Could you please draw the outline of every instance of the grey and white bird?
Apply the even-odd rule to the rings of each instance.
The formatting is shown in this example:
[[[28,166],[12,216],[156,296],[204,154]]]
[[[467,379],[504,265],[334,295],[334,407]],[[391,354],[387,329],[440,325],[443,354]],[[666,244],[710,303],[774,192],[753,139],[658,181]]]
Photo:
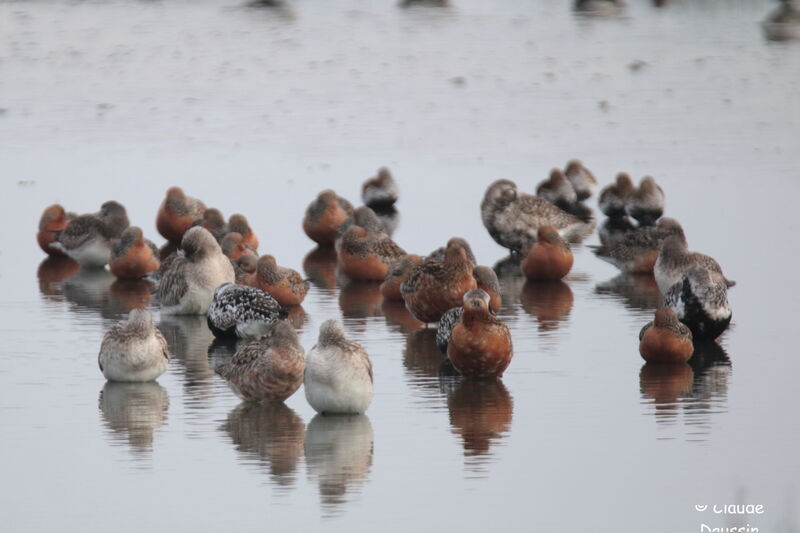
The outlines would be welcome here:
[[[375,208],[385,208],[393,205],[399,199],[399,189],[391,173],[387,167],[381,167],[376,176],[365,181],[362,186],[362,200],[365,205]]]
[[[729,325],[732,317],[732,313],[727,296],[727,288],[725,282],[717,282],[712,280],[709,270],[701,266],[691,265],[684,274],[680,282],[674,284],[666,293],[664,297],[664,305],[674,311],[680,321],[689,327],[695,340],[714,339],[723,333]]]
[[[162,314],[207,314],[217,288],[224,283],[235,283],[234,269],[229,259],[223,254],[219,245],[210,232],[204,228],[196,226],[186,231],[182,239],[180,252],[168,265],[161,275],[156,292],[162,308]]]
[[[712,281],[723,284],[727,287],[735,286],[735,282],[726,278],[719,263],[711,257],[701,253],[688,251],[686,239],[679,236],[671,236],[663,241],[657,260],[654,266],[654,275],[660,291],[664,294],[674,285],[682,280],[684,274],[693,266],[698,266],[707,270]]]
[[[347,340],[341,322],[335,319],[325,320],[321,326],[317,344],[310,350],[307,357],[304,381],[304,388],[307,401],[320,414],[360,414],[365,412],[373,399],[373,376],[372,365],[367,353],[359,343]]]
[[[267,333],[273,324],[286,315],[275,299],[263,290],[254,287],[225,283],[216,289],[212,302],[207,315],[207,321],[209,328],[216,337],[232,337],[256,339]]]
[[[532,195],[519,192],[515,183],[509,180],[501,179],[492,183],[487,189],[481,205],[482,220],[491,237],[500,245],[514,251],[520,251],[525,245],[536,241],[538,229],[544,226],[553,226],[562,237],[571,242],[579,241],[593,230],[594,224],[584,222],[547,201]]]
[[[129,227],[129,220],[124,206],[114,201],[109,201],[102,204],[101,210],[97,213],[81,215],[71,220],[68,226],[56,236],[56,240],[49,245],[53,248],[60,251],[80,264],[83,268],[102,268],[108,263],[112,252],[113,241],[120,238],[125,229]]]
[[[264,336],[243,346],[229,359],[224,362],[215,369],[220,376],[227,381],[236,394],[246,401],[269,401],[282,402],[296,391],[303,382],[305,366],[304,351],[293,327],[287,321],[277,321],[272,324]]]
[[[104,376],[110,381],[143,382],[154,380],[166,371],[169,361],[169,353],[166,339],[153,323],[152,314],[146,309],[135,308],[131,310],[126,321],[116,323],[103,337],[98,358],[99,367]]]

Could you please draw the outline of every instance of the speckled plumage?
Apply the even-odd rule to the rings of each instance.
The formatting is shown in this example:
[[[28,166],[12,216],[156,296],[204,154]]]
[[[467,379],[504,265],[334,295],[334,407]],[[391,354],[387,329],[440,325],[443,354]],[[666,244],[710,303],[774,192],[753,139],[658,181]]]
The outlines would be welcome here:
[[[301,304],[309,290],[309,283],[295,270],[279,266],[272,255],[264,255],[258,259],[255,273],[251,276],[249,285],[256,287],[268,293],[282,306],[292,306]]]
[[[192,227],[185,234],[181,243],[182,254],[178,254],[169,264],[162,274],[157,287],[156,294],[162,306],[162,312],[169,314],[206,314],[213,299],[214,291],[224,283],[234,283],[235,279],[234,271],[229,259],[223,255],[219,245],[207,229],[200,227]]]
[[[439,322],[436,334],[435,340],[437,348],[444,354],[447,355],[447,349],[452,333],[452,329],[459,320],[463,312],[463,307],[454,307],[443,314]]]
[[[167,369],[169,358],[167,341],[159,330],[154,326],[151,313],[147,310],[138,308],[130,311],[128,319],[116,324],[104,335],[98,358],[99,369],[107,379],[113,381],[150,381],[155,379]]]
[[[400,290],[408,310],[416,319],[426,323],[438,322],[446,311],[461,304],[463,295],[467,292],[477,287],[477,283],[472,274],[473,268],[467,257],[465,249],[456,243],[452,243],[447,246],[444,261],[429,258],[413,268],[401,286]]]
[[[370,231],[359,225],[353,224],[343,235],[337,249],[339,255],[338,259],[342,270],[350,279],[358,281],[380,281],[384,280],[391,265],[399,258],[405,254],[404,250],[382,231],[378,232]]]
[[[518,192],[516,185],[511,180],[497,180],[488,187],[481,205],[482,220],[493,239],[499,244],[513,251],[519,251],[527,244],[535,242],[538,228],[549,225],[554,227],[568,241],[580,240],[593,229],[593,224],[585,223],[548,202],[538,197]]]
[[[258,338],[267,332],[268,328],[285,314],[276,300],[267,293],[255,287],[226,283],[216,289],[213,300],[208,312],[207,319],[208,326],[214,335],[219,337]]]
[[[328,414],[344,413],[359,414],[364,412],[372,401],[373,393],[373,378],[372,365],[366,352],[360,344],[346,339],[342,325],[338,320],[327,320],[321,325],[318,342],[308,353],[304,380],[305,394],[310,405],[319,413]]]
[[[663,241],[653,272],[660,291],[664,294],[675,284],[681,281],[684,273],[693,265],[699,266],[708,270],[712,280],[717,283],[722,283],[729,287],[736,285],[734,281],[729,280],[725,277],[719,264],[712,257],[696,252],[689,252],[685,238],[678,236],[670,236]]]
[[[714,339],[726,330],[731,320],[732,314],[727,297],[727,289],[724,283],[714,282],[706,269],[696,265],[691,267],[684,273],[681,281],[673,285],[666,293],[664,297],[664,305],[674,311],[678,319],[688,326],[696,340]]]
[[[254,401],[283,401],[293,394],[303,382],[305,363],[304,351],[292,326],[286,321],[277,321],[271,325],[263,337],[242,347],[229,359],[218,366],[215,371],[227,381],[236,394],[245,400]]]

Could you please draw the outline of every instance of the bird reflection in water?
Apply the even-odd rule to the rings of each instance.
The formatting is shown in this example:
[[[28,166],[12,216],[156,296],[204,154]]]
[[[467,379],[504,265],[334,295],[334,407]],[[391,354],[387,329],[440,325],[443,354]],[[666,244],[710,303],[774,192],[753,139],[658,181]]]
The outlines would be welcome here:
[[[154,381],[143,383],[106,382],[99,396],[99,407],[102,418],[114,441],[128,444],[136,456],[148,455],[152,451],[154,439],[154,431],[166,421],[169,402],[167,390]]]
[[[441,401],[442,393],[439,381],[439,371],[445,357],[438,349],[435,341],[436,329],[430,328],[424,328],[410,333],[406,339],[406,344],[403,354],[403,363],[407,371],[412,387],[424,393],[426,397],[435,398]]]
[[[39,264],[37,271],[37,277],[41,294],[48,299],[55,301],[63,301],[63,292],[61,284],[67,279],[76,274],[80,268],[79,264],[68,257],[62,256],[49,256]]]
[[[66,299],[71,304],[71,309],[79,313],[90,311],[99,313],[102,318],[117,320],[124,317],[129,310],[124,308],[119,301],[111,301],[110,292],[112,284],[116,281],[116,277],[108,271],[103,269],[81,269],[74,275],[65,280],[62,287],[63,293]]]
[[[184,368],[184,386],[187,391],[187,406],[191,408],[202,409],[209,406],[213,393],[213,384],[214,372],[208,357],[208,350],[214,339],[213,335],[207,325],[206,317],[197,315],[162,315],[158,326],[167,340],[173,360]]]
[[[525,277],[522,273],[520,266],[521,257],[517,254],[512,254],[500,260],[492,267],[498,278],[502,297],[501,314],[506,314],[512,312],[514,306],[520,302],[520,296],[522,288],[526,281]]]
[[[731,368],[730,360],[723,347],[715,342],[711,341],[695,345],[694,354],[688,363],[676,365],[647,363],[641,367],[639,378],[643,403],[652,409],[658,423],[669,425],[676,423],[683,414],[684,424],[688,427],[687,440],[705,441],[711,430],[711,425],[714,415],[725,412]]]
[[[154,283],[146,279],[126,280],[121,280],[117,279],[110,287],[110,300],[115,307],[118,306],[128,311],[134,308],[146,308],[150,303],[155,287]]]
[[[322,247],[318,246],[309,252],[305,257],[303,261],[303,271],[312,284],[321,289],[335,289],[337,282],[337,275],[336,271],[337,263],[337,255],[336,251],[332,246]]]
[[[395,329],[403,334],[408,334],[426,326],[423,323],[415,319],[408,311],[403,300],[388,300],[384,299],[381,305],[381,311],[391,329]]]
[[[661,305],[662,297],[655,280],[653,274],[640,274],[622,273],[603,283],[598,284],[595,288],[595,293],[603,295],[611,295],[619,299],[627,308],[651,311],[656,309]]]
[[[335,515],[347,500],[347,493],[358,492],[368,477],[372,464],[374,436],[369,418],[365,415],[342,415],[334,416],[316,415],[307,426],[304,447],[309,476],[318,483],[323,514],[328,515]]]
[[[463,380],[450,392],[447,402],[453,433],[461,437],[468,471],[482,471],[493,455],[491,448],[507,437],[511,429],[513,410],[513,399],[501,380]]]
[[[278,486],[291,488],[295,485],[297,464],[304,451],[304,440],[305,426],[301,418],[290,408],[283,403],[271,402],[260,403],[244,402],[231,411],[222,427],[223,431],[228,434],[236,448],[243,463],[255,463],[261,468],[268,470],[271,480]]]
[[[569,285],[560,280],[556,281],[535,281],[527,280],[523,286],[520,297],[522,307],[527,313],[536,318],[539,331],[547,332],[556,330],[566,321],[573,307],[574,297]]]
[[[383,316],[382,308],[383,297],[380,291],[380,286],[381,282],[375,281],[351,281],[342,286],[339,295],[339,303],[342,313],[345,318],[360,318],[379,317]]]

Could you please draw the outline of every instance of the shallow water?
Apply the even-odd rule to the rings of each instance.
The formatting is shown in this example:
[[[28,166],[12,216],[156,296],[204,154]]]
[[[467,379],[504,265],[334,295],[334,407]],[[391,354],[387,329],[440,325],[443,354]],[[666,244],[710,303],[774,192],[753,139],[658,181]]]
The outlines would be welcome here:
[[[765,41],[758,23],[774,5],[765,1],[674,1],[661,8],[633,1],[622,16],[603,19],[576,17],[563,2],[455,2],[451,9],[400,9],[391,3],[291,2],[281,11],[242,8],[234,2],[0,2],[0,278],[3,355],[0,360],[3,483],[0,522],[9,530],[242,530],[321,528],[343,530],[464,528],[527,531],[699,531],[701,522],[716,527],[751,524],[763,531],[800,531],[798,390],[794,378],[800,370],[789,333],[799,317],[795,204],[800,156],[800,45]],[[243,406],[212,369],[231,349],[215,343],[202,318],[159,317],[173,354],[169,371],[154,384],[105,384],[95,362],[103,332],[132,307],[148,301],[148,284],[121,285],[108,273],[75,272],[62,263],[45,262],[32,237],[42,208],[56,201],[77,212],[90,212],[111,197],[125,203],[132,221],[156,241],[154,215],[166,188],[177,183],[223,212],[245,212],[267,252],[315,281],[294,322],[309,350],[322,320],[342,316],[349,335],[364,344],[373,359],[376,397],[365,417],[317,418],[300,390],[282,406]],[[717,345],[704,346],[700,362],[664,370],[641,364],[636,337],[659,299],[652,280],[626,278],[578,245],[574,270],[562,284],[525,284],[481,225],[477,206],[487,183],[503,176],[529,189],[570,157],[580,157],[605,184],[619,170],[655,176],[667,192],[668,214],[683,222],[691,248],[715,256],[738,285],[729,292],[735,321]],[[360,183],[380,165],[390,165],[402,187],[396,241],[410,252],[425,254],[456,234],[469,239],[481,264],[498,265],[505,293],[501,315],[512,330],[516,355],[501,383],[463,383],[444,369],[431,331],[419,330],[401,306],[382,301],[375,285],[337,286],[334,266],[302,233],[299,219],[316,192],[329,186],[356,202]],[[697,512],[695,504],[763,503],[765,514],[745,517]]]

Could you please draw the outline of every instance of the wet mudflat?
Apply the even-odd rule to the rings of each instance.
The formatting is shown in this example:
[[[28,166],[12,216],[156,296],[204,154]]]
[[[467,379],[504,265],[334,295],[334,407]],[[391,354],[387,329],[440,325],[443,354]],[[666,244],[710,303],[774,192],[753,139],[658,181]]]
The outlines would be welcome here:
[[[766,41],[758,25],[772,3],[725,1],[630,5],[619,18],[578,18],[560,1],[489,3],[465,1],[446,9],[400,9],[390,3],[297,2],[279,10],[247,9],[233,2],[0,2],[0,280],[3,345],[0,361],[3,524],[10,530],[205,530],[439,528],[563,531],[699,531],[701,522],[714,527],[755,526],[766,532],[800,529],[797,360],[791,334],[799,317],[795,203],[800,146],[800,46]],[[293,320],[308,351],[324,319],[342,317],[349,336],[364,344],[375,367],[375,400],[364,417],[318,418],[299,391],[283,406],[242,405],[212,369],[232,348],[215,343],[202,317],[156,317],[173,353],[170,369],[155,384],[106,384],[96,365],[102,332],[150,297],[148,283],[121,284],[109,272],[78,272],[67,263],[44,262],[33,238],[41,209],[56,201],[77,212],[94,212],[105,199],[123,201],[132,221],[158,242],[154,215],[167,187],[176,184],[227,214],[245,212],[262,241],[260,250],[313,279],[312,290]],[[561,283],[526,283],[480,223],[479,203],[488,182],[507,177],[528,190],[571,157],[580,157],[604,184],[619,170],[655,176],[667,193],[667,214],[682,222],[691,248],[713,255],[738,284],[729,293],[734,315],[732,328],[690,364],[666,369],[644,365],[637,351],[637,334],[660,300],[653,279],[622,276],[579,244],[572,273]],[[421,329],[400,305],[382,301],[377,285],[340,283],[330,254],[316,251],[299,226],[303,210],[320,189],[330,187],[357,203],[360,183],[382,165],[390,165],[402,188],[396,241],[411,253],[426,254],[456,234],[469,240],[480,263],[496,267],[504,289],[501,316],[511,329],[516,354],[501,383],[465,383],[443,368],[432,330]],[[738,516],[695,511],[695,504],[764,504],[765,514]]]

